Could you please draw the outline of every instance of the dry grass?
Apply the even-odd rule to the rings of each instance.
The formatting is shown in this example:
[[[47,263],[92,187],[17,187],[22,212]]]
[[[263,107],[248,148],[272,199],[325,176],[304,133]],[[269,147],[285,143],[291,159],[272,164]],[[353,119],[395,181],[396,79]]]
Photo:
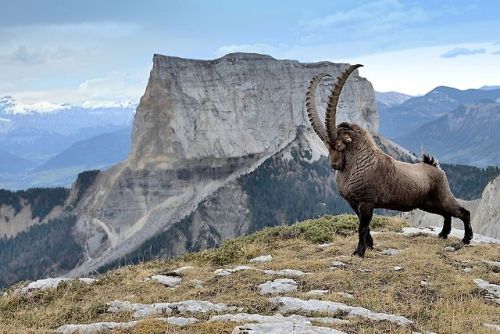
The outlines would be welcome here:
[[[407,237],[396,233],[406,224],[400,219],[376,217],[371,230],[390,232],[374,235],[376,250],[368,251],[364,259],[349,256],[357,244],[356,221],[353,216],[335,216],[306,221],[292,226],[271,228],[228,242],[219,248],[185,255],[173,260],[148,262],[140,265],[124,267],[104,274],[97,283],[89,286],[76,282],[62,284],[55,290],[39,292],[29,297],[20,297],[10,293],[0,299],[0,331],[7,333],[44,333],[66,323],[86,323],[102,321],[132,321],[131,313],[111,314],[106,312],[106,303],[116,299],[144,303],[168,302],[192,299],[222,302],[243,308],[246,312],[272,315],[277,312],[277,308],[257,293],[258,285],[273,278],[258,271],[242,271],[226,277],[213,276],[213,272],[216,268],[247,264],[249,259],[259,255],[273,254],[273,262],[254,265],[263,269],[279,269],[290,268],[315,273],[295,279],[300,285],[298,291],[287,295],[308,299],[306,292],[312,289],[327,289],[331,292],[325,296],[313,298],[342,302],[352,305],[365,307],[374,311],[403,315],[416,322],[413,328],[400,327],[388,322],[373,322],[358,318],[350,318],[351,324],[331,326],[349,333],[408,333],[412,330],[424,331],[429,330],[441,333],[490,333],[482,323],[500,323],[500,308],[483,297],[472,281],[478,277],[497,284],[500,283],[500,275],[483,264],[483,260],[499,260],[500,245],[483,245],[463,248],[456,252],[444,252],[443,248],[457,240],[443,240],[430,236]],[[231,333],[235,323],[201,323],[183,328],[151,320],[142,321],[132,329],[116,333]],[[183,281],[177,289],[171,289],[154,282],[144,282],[145,278],[155,274],[165,273],[184,265],[196,266],[196,270],[188,270],[182,273]],[[328,271],[329,263],[339,256],[346,256],[347,269]],[[380,251],[387,248],[401,249],[401,253],[394,256],[383,256]],[[204,287],[196,290],[190,282],[194,279],[203,280]],[[333,242],[332,246],[322,250],[315,246],[321,242]],[[352,293],[355,299],[346,299],[337,294],[339,291]],[[211,314],[195,314],[200,319],[208,319]],[[430,284],[426,287],[421,287],[420,280],[425,280]],[[473,268],[469,274],[462,271],[465,266]],[[394,265],[404,269],[399,272],[393,270]],[[358,269],[371,269],[365,273]]]

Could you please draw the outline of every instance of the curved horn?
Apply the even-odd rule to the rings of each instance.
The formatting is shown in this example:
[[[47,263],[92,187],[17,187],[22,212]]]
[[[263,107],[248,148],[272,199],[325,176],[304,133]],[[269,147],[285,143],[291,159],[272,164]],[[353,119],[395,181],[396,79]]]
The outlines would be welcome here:
[[[336,125],[336,114],[339,98],[342,90],[351,73],[358,68],[364,66],[360,64],[355,64],[357,65],[352,65],[339,76],[333,88],[330,96],[328,102],[326,112],[326,126],[329,142],[332,143],[336,140],[337,136]]]
[[[328,143],[328,138],[326,130],[322,122],[320,121],[316,107],[316,91],[319,84],[321,80],[325,77],[330,77],[329,74],[322,73],[313,77],[313,78],[310,82],[306,95],[306,105],[308,117],[311,124],[313,128],[316,133],[326,145],[327,141]]]

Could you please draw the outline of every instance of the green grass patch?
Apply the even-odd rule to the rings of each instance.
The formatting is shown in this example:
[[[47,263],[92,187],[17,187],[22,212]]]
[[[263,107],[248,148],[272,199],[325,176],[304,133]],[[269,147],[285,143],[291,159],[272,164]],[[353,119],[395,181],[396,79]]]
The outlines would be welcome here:
[[[357,216],[344,214],[335,216],[325,216],[320,218],[303,221],[289,226],[283,225],[267,228],[247,236],[241,237],[224,242],[219,248],[209,249],[197,253],[187,254],[182,257],[184,261],[195,261],[199,263],[209,263],[215,266],[226,265],[249,259],[245,248],[252,244],[260,244],[267,245],[277,241],[298,238],[314,243],[322,243],[332,241],[335,235],[347,235],[356,232],[358,227],[358,220]],[[402,220],[394,217],[374,216],[370,225],[373,230],[393,231],[398,232],[407,224]]]

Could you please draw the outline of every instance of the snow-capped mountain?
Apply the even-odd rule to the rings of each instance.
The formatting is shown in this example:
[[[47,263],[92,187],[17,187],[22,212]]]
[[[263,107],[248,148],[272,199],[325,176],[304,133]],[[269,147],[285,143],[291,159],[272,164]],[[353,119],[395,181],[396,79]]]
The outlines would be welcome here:
[[[138,104],[130,101],[98,103],[85,103],[80,106],[68,104],[55,104],[47,102],[41,102],[30,105],[18,103],[10,96],[0,97],[0,147],[5,153],[3,157],[7,157],[7,153],[29,163],[22,166],[30,166],[35,169],[77,143],[86,141],[94,137],[115,132],[131,126],[137,105]],[[10,170],[10,175],[0,175],[0,185],[7,186],[11,188],[23,188],[28,186],[61,185],[68,185],[67,180],[72,180],[81,170],[76,168],[71,169],[69,177],[67,168],[64,178],[59,178],[60,168],[50,171],[44,170],[50,174],[50,178],[44,177],[47,183],[31,183],[38,177],[25,169],[14,169],[0,166],[0,170]],[[78,165],[100,167],[118,162],[114,160],[110,162],[108,156],[104,161],[85,153],[79,160]],[[126,155],[128,148],[123,152],[117,152],[109,157]],[[13,159],[4,159],[3,164],[7,164]],[[93,151],[100,152],[101,148],[96,147]],[[69,160],[65,165],[72,165]],[[99,141],[89,141],[98,144]],[[17,175],[16,170],[23,175]],[[17,180],[14,184],[11,180]],[[9,179],[9,183],[4,182]]]

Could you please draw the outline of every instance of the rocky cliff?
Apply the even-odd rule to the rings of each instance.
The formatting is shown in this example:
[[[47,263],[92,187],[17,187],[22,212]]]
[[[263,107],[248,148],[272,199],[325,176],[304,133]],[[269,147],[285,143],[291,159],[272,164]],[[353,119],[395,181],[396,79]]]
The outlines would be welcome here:
[[[164,235],[162,251],[174,256],[195,244],[197,248],[215,244],[225,239],[246,233],[252,229],[248,194],[242,187],[240,180],[243,175],[251,174],[276,154],[291,154],[285,152],[295,141],[311,154],[310,161],[319,161],[326,153],[323,145],[309,127],[304,100],[308,82],[315,74],[323,72],[337,75],[349,65],[326,62],[306,64],[288,60],[277,60],[262,54],[228,54],[220,59],[202,61],[155,55],[148,85],[138,107],[134,121],[132,149],[128,159],[98,176],[95,183],[87,191],[76,210],[79,217],[75,233],[84,245],[87,261],[75,270],[74,274],[87,272],[117,261],[125,255],[147,245],[155,236]],[[372,84],[355,74],[349,81],[342,94],[339,120],[359,123],[375,135],[379,127]],[[318,103],[325,105],[331,82],[326,80],[320,87]]]

